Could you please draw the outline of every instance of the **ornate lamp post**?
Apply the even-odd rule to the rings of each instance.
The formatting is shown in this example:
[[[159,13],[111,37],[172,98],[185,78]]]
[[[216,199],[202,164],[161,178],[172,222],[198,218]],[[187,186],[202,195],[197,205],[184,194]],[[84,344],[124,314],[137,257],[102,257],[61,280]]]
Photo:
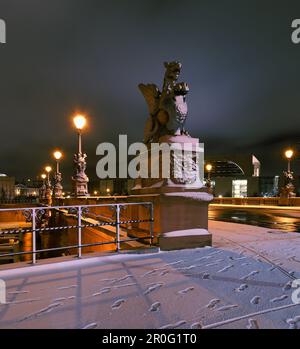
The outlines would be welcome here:
[[[207,171],[207,187],[210,188],[211,186],[211,176],[212,166],[211,164],[207,164],[205,167]]]
[[[82,152],[82,132],[86,124],[86,119],[84,115],[78,114],[73,119],[74,124],[78,134],[78,153],[74,155],[74,162],[75,168],[74,175],[72,179],[74,183],[74,194],[76,197],[81,196],[85,196],[89,195],[88,192],[88,185],[89,179],[85,173],[86,167],[86,159],[87,155]]]
[[[56,171],[54,179],[55,179],[54,192],[54,197],[57,198],[62,198],[63,187],[61,183],[62,181],[62,176],[60,172],[60,164],[59,162],[63,155],[62,152],[58,151],[54,151],[53,155],[56,161]]]
[[[49,205],[51,205],[52,201],[52,188],[50,178],[50,172],[52,171],[52,167],[50,166],[46,166],[45,169],[46,173],[47,171],[46,187],[46,191],[45,193],[46,199]]]
[[[46,198],[46,185],[45,181],[47,177],[47,175],[46,174],[42,174],[41,177],[43,182],[41,187],[40,188],[39,193],[39,197],[42,201],[43,200]]]
[[[289,172],[291,172],[291,158],[293,157],[294,153],[295,152],[291,149],[289,149],[285,151],[285,157],[286,157],[288,161],[288,165],[287,170]]]
[[[281,189],[280,194],[281,198],[286,198],[293,197],[297,194],[294,193],[295,186],[293,184],[294,176],[293,178],[293,173],[291,170],[291,160],[294,154],[294,151],[291,149],[287,149],[285,152],[285,156],[288,161],[287,170],[288,171],[283,171],[284,183],[284,185]]]

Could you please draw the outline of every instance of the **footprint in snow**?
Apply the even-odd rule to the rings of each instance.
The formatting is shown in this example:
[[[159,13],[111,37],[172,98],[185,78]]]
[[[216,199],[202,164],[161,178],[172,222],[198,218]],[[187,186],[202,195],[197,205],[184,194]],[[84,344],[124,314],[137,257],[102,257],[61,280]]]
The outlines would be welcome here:
[[[116,278],[108,278],[99,280],[101,282],[113,282],[117,280]]]
[[[219,250],[217,251],[215,251],[211,253],[209,253],[209,256],[212,256],[223,252]]]
[[[259,329],[258,321],[255,319],[249,319],[248,321],[248,325],[245,327],[248,329]]]
[[[147,295],[152,292],[162,287],[163,285],[163,283],[157,283],[159,284],[155,284],[149,287],[148,288],[144,293],[144,295]]]
[[[259,273],[259,271],[255,270],[256,271],[252,271],[248,274],[241,278],[241,280],[245,280],[252,276],[253,276]]]
[[[290,318],[286,320],[287,324],[289,324],[289,329],[298,329],[297,323],[300,322],[300,316],[295,316],[294,318]]]
[[[117,309],[121,307],[121,306],[125,301],[124,299],[120,299],[113,303],[112,307],[111,305],[112,309]]]
[[[206,306],[206,308],[211,309],[215,307],[215,306],[221,302],[221,300],[219,299],[212,299]]]
[[[205,256],[195,259],[195,261],[207,260],[208,259],[213,258],[213,256]]]
[[[28,291],[10,291],[12,292],[8,292],[8,294],[16,295],[21,294],[26,294],[30,292]]]
[[[236,261],[242,260],[247,258],[247,256],[243,256],[239,257],[235,257],[237,258],[233,257],[229,257],[232,258],[234,260],[238,260]]]
[[[210,278],[210,274],[208,273],[203,273],[202,276],[203,279],[209,279]]]
[[[182,267],[175,269],[178,271],[183,270],[181,271],[188,270],[192,269],[196,267],[195,265],[191,265],[191,266]]]
[[[150,276],[160,270],[161,269],[154,269],[152,270],[147,272],[143,275],[141,276],[143,277]]]
[[[108,293],[112,290],[111,289],[110,287],[106,287],[106,288],[101,289],[99,292],[95,293],[92,295],[93,297],[107,293]]]
[[[134,283],[130,283],[126,284],[123,284],[115,286],[112,287],[115,289],[123,288],[126,287],[135,286],[138,284]]]
[[[61,297],[59,298],[53,299],[53,302],[58,302],[66,300],[66,298],[65,297]]]
[[[176,323],[172,324],[168,324],[164,326],[160,327],[160,329],[175,329],[187,323],[186,322],[185,320],[181,320],[183,321],[179,321]]]
[[[234,265],[229,265],[225,267],[218,271],[218,273],[226,272],[228,270],[234,267]]]
[[[118,279],[116,279],[110,283],[112,284],[126,280],[129,278],[131,278],[134,276],[130,275],[126,275]]]
[[[236,287],[235,291],[240,292],[241,292],[248,288],[248,285],[246,284],[241,284],[237,289]]]
[[[195,322],[197,323],[193,323],[190,328],[191,329],[202,329],[203,327],[202,323],[200,322]]]
[[[98,324],[97,326],[97,323],[91,323],[87,325],[82,328],[83,329],[93,329],[97,328]]]
[[[186,294],[191,291],[194,290],[194,287],[188,287],[188,288],[178,291],[178,294]]]
[[[276,297],[270,300],[270,302],[279,302],[284,300],[289,297],[286,295],[281,295],[283,296]]]
[[[184,262],[184,260],[181,260],[177,261],[166,264],[165,265],[164,267],[176,265]]]
[[[250,301],[251,303],[256,305],[259,304],[261,298],[258,296],[253,297]]]
[[[59,287],[58,290],[62,290],[75,288],[78,286],[76,285],[69,285],[71,286],[67,286]]]
[[[292,287],[292,285],[293,281],[290,281],[288,282],[284,285],[282,289],[284,290],[282,291],[286,291],[291,289]]]
[[[219,259],[219,260],[214,261],[216,262],[209,263],[205,265],[206,267],[213,266],[217,265],[223,261],[223,259]]]
[[[160,302],[157,302],[153,303],[149,309],[149,312],[155,312],[159,311],[160,307],[161,307],[161,303]]]
[[[230,310],[234,308],[238,307],[238,305],[226,305],[228,306],[223,306],[214,310],[218,311],[225,311]]]
[[[42,315],[50,312],[57,307],[63,305],[63,303],[57,302],[59,303],[54,303],[36,312],[30,314],[26,316],[19,320],[19,322],[27,320],[33,318],[38,317]]]

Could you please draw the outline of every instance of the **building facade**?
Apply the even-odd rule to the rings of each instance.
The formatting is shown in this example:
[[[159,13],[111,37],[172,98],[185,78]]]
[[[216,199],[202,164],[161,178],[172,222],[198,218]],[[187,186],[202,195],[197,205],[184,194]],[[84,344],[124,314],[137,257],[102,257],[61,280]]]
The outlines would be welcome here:
[[[213,165],[209,174],[207,170],[205,170],[205,177],[207,179],[209,175],[211,180],[211,185],[213,192],[216,197],[247,197],[270,196],[275,196],[278,194],[279,176],[271,177],[261,176],[261,164],[254,154],[248,155],[239,155],[223,156],[209,157],[204,163]]]
[[[15,179],[14,177],[10,177],[4,174],[0,174],[0,201],[9,201],[14,199],[15,193],[15,189],[14,191],[15,185]]]

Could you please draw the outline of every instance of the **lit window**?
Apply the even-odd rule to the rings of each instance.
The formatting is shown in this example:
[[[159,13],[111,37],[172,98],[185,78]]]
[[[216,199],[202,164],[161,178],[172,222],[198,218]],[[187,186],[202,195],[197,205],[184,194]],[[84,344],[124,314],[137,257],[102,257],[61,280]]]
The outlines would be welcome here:
[[[232,183],[232,197],[247,197],[247,180],[233,180]]]

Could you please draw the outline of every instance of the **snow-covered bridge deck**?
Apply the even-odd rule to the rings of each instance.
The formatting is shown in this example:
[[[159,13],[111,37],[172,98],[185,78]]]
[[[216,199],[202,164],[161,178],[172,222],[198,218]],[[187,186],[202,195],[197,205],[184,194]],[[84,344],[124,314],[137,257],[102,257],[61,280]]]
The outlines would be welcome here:
[[[250,226],[218,222],[210,222],[210,229],[213,233],[215,247],[198,249],[146,254],[123,254],[54,263],[0,271],[0,277],[7,282],[7,304],[0,305],[0,328],[180,328],[256,328],[300,328],[300,305],[292,303],[291,294],[296,289],[291,288],[292,281],[300,276],[300,235],[295,233],[286,233]]]

